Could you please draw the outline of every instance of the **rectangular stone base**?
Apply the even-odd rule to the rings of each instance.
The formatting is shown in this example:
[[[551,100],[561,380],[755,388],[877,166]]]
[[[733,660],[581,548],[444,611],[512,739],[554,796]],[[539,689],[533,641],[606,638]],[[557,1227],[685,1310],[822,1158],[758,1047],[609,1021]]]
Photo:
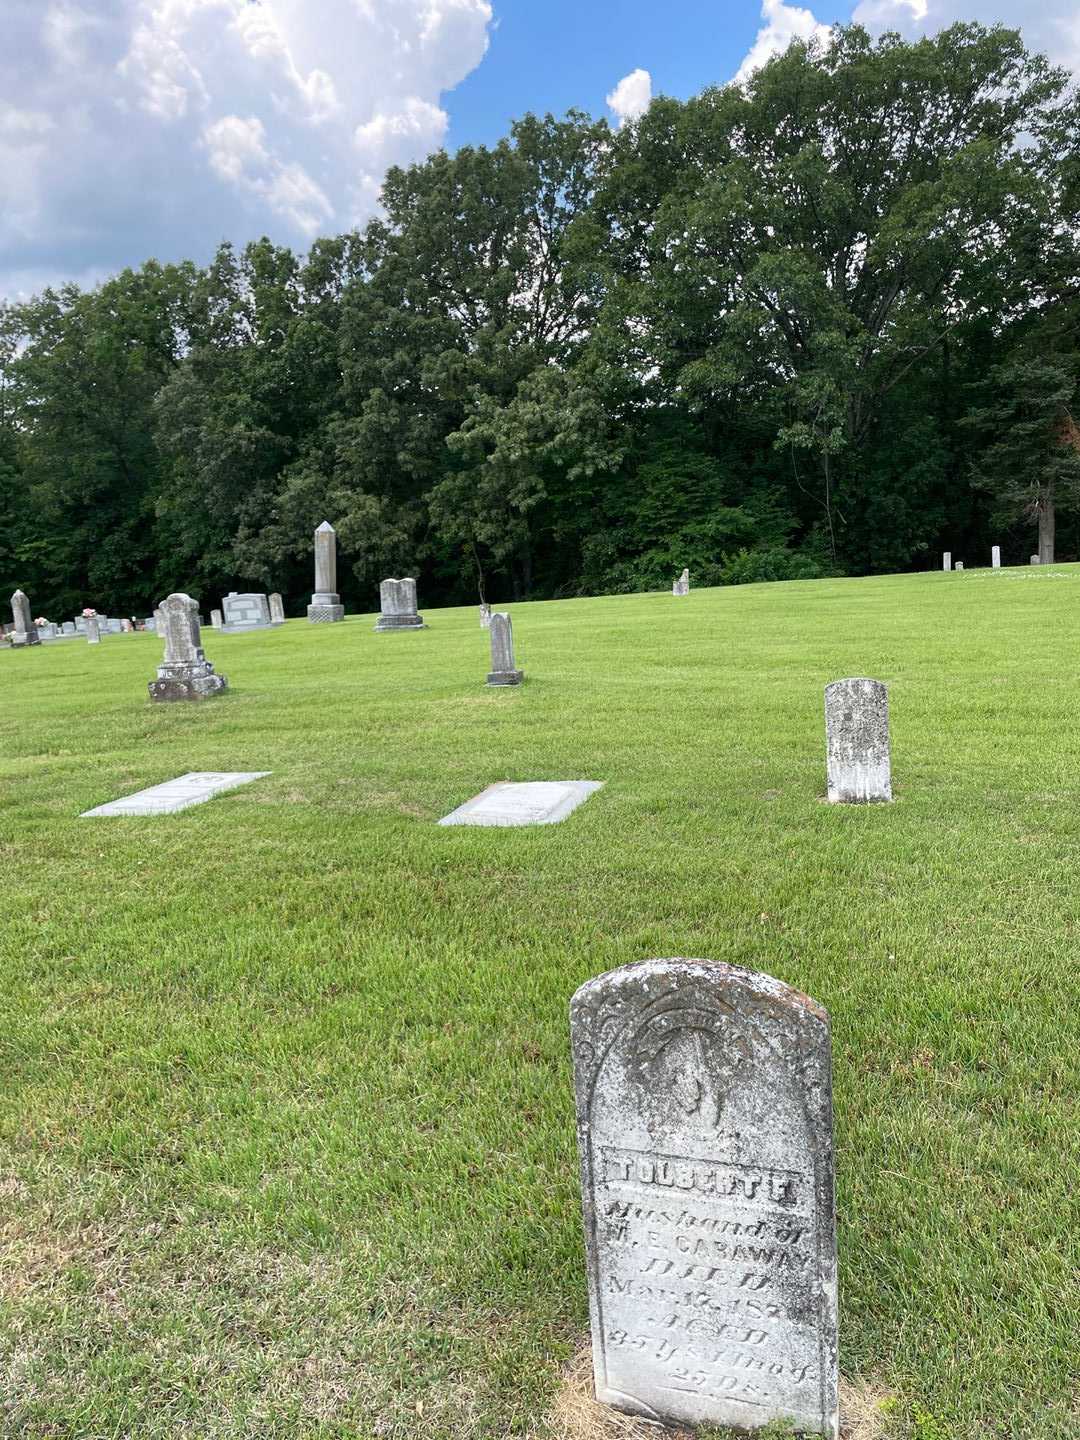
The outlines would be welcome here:
[[[10,642],[12,646],[20,648],[42,643],[40,637],[37,633],[21,632],[15,632],[10,637]]]
[[[488,674],[486,682],[487,686],[513,686],[521,684],[524,678],[524,672],[520,670],[511,670],[513,671],[493,672]]]
[[[389,630],[416,629],[427,628],[422,618],[417,614],[412,615],[381,615],[374,628],[376,632]]]
[[[310,623],[331,623],[344,621],[344,608],[342,604],[336,605],[310,605],[307,609],[307,618]]]

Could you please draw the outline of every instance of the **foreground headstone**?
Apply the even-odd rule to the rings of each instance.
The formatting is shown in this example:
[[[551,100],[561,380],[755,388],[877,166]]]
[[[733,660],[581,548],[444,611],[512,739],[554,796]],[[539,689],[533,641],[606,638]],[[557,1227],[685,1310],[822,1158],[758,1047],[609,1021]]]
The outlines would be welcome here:
[[[679,578],[673,583],[672,592],[673,596],[687,596],[690,592],[689,569],[685,567]]]
[[[315,590],[306,614],[310,623],[333,623],[344,620],[344,609],[340,601],[340,596],[336,591],[336,533],[330,523],[325,521],[314,532],[315,572]]]
[[[490,686],[514,686],[522,683],[524,676],[523,672],[515,667],[511,616],[504,612],[494,612],[491,617],[490,630],[491,656],[491,671],[488,675],[486,683]]]
[[[380,583],[380,617],[374,628],[378,631],[426,628],[423,619],[417,612],[416,580],[412,578],[387,578]]]
[[[239,631],[271,627],[271,618],[269,601],[266,593],[243,593],[232,592],[222,600],[223,623],[221,629]]]
[[[151,699],[165,702],[203,699],[227,689],[227,678],[215,673],[213,665],[204,657],[198,618],[198,602],[183,593],[174,593],[165,600],[155,613],[159,620],[159,632],[164,635],[165,646],[163,663],[158,667],[157,679],[148,683]]]
[[[648,960],[599,976],[576,991],[570,1013],[595,1383],[598,1400],[655,1421],[756,1430],[775,1420],[789,1420],[803,1434],[838,1436],[837,1301],[830,1031],[825,1009],[774,978],[732,966],[679,958]]]
[[[272,625],[279,625],[284,624],[285,618],[282,596],[279,592],[274,592],[269,595],[270,620]]]
[[[943,557],[943,570],[947,572],[952,570],[952,556],[951,552],[944,552]]]
[[[501,782],[494,784],[437,822],[442,826],[516,827],[560,823],[604,783],[584,781],[565,782]]]
[[[887,686],[882,682],[865,678],[851,678],[834,682],[825,687],[825,708],[828,798],[831,803],[856,803],[885,802],[892,800]]]
[[[1001,567],[1001,556],[1000,547],[996,545],[992,547],[992,568],[996,569]]]
[[[11,597],[11,605],[14,623],[14,630],[11,636],[11,644],[20,647],[41,644],[41,639],[33,619],[29,599],[21,589],[17,589]]]
[[[175,779],[83,812],[81,818],[126,815],[155,815],[176,812],[204,802],[223,792],[251,782],[273,772],[191,772]]]
[[[92,616],[86,618],[86,636],[88,644],[96,644],[100,643],[100,630],[98,617]]]
[[[490,605],[485,604],[481,604],[479,608],[480,629],[490,629],[492,613]]]

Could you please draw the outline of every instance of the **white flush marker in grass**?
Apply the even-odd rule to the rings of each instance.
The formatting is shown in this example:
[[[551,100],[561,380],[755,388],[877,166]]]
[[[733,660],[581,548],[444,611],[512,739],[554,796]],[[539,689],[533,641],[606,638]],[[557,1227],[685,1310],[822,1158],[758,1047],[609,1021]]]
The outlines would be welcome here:
[[[443,826],[471,825],[475,826],[506,827],[559,823],[601,786],[603,782],[573,781],[569,782],[502,782],[494,784],[437,822]]]
[[[251,782],[273,772],[191,772],[174,779],[84,812],[81,818],[129,815],[157,815],[171,813],[205,802],[220,793]]]

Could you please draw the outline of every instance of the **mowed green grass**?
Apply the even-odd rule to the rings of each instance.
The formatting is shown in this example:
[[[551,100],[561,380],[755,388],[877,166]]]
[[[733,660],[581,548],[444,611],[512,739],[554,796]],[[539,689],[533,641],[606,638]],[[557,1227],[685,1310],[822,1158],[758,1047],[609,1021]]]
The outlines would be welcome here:
[[[647,956],[700,955],[764,970],[816,996],[833,1014],[843,1376],[885,1400],[881,1433],[907,1440],[1071,1440],[1080,1434],[1080,984],[1080,567],[790,584],[512,606],[524,687],[487,692],[488,641],[473,608],[429,612],[426,632],[373,634],[372,616],[231,637],[203,634],[229,694],[201,705],[151,706],[145,692],[162,648],[149,634],[0,653],[3,725],[0,918],[0,1435],[24,1437],[543,1438],[562,1373],[588,1328],[566,1022],[569,996],[589,976]],[[852,674],[889,682],[896,804],[865,808],[824,805],[823,685]],[[561,826],[525,829],[437,828],[436,819],[496,779],[602,779],[606,786]],[[78,812],[190,770],[272,770],[270,777],[174,817],[82,820]]]

